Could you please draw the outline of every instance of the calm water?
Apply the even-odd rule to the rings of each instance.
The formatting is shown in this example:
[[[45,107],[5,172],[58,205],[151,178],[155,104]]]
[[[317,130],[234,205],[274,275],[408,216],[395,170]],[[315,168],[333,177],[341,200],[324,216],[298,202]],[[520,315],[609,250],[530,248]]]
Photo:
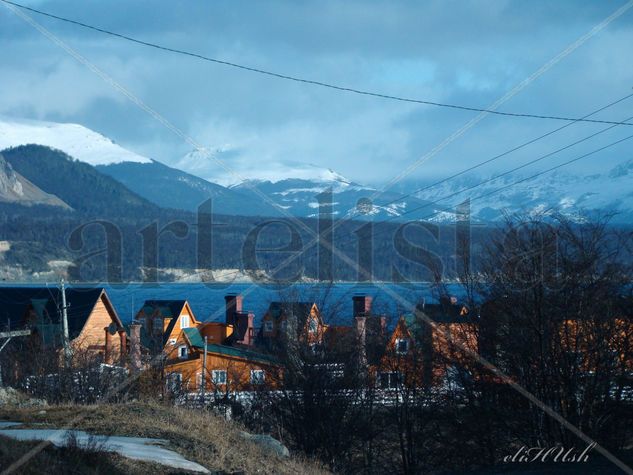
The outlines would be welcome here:
[[[321,310],[326,321],[332,323],[350,323],[352,315],[352,296],[359,294],[371,295],[374,299],[373,308],[376,313],[387,315],[392,322],[402,313],[411,310],[414,305],[424,299],[428,302],[435,300],[437,294],[430,283],[409,284],[405,286],[393,284],[364,284],[342,283],[332,285],[320,284],[295,284],[284,289],[274,285],[254,285],[247,283],[234,284],[164,283],[151,285],[135,283],[106,285],[88,284],[74,285],[83,287],[94,286],[104,287],[123,322],[131,320],[146,299],[188,299],[196,318],[203,321],[224,321],[224,295],[237,293],[242,294],[244,299],[244,310],[254,311],[256,324],[261,318],[272,300],[288,300],[316,302]],[[458,296],[462,293],[459,286],[453,285],[448,288],[453,294]]]

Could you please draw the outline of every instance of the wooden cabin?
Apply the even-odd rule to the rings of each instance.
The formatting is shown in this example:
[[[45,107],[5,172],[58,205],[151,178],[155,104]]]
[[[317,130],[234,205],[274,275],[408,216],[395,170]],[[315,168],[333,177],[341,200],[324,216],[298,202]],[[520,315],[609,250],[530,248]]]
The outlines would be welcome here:
[[[453,370],[466,368],[472,361],[472,357],[467,352],[478,353],[478,318],[472,314],[467,306],[459,304],[455,299],[441,299],[440,303],[428,305],[422,304],[418,305],[415,313],[407,314],[401,316],[387,344],[386,350],[377,369],[377,386],[384,389],[395,388],[403,385],[409,387],[442,384]]]
[[[311,347],[315,351],[323,345],[325,334],[327,330],[327,326],[323,321],[316,303],[312,302],[280,302],[276,301],[271,303],[263,317],[258,335],[258,344],[271,350],[279,349],[287,338],[297,339]]]
[[[204,362],[203,356],[205,347],[204,338],[198,328],[188,328],[183,330],[177,342],[176,349],[169,354],[167,358],[166,372],[171,383],[183,391],[190,392],[200,391],[202,386],[202,374],[205,374],[205,390],[220,393],[235,391],[252,390],[275,387],[279,384],[282,374],[280,365],[276,359],[270,355],[256,352],[242,346],[233,346],[209,343],[207,338],[207,345],[206,372],[203,366]]]
[[[156,355],[162,352],[170,353],[178,347],[181,333],[185,329],[198,327],[201,323],[196,318],[187,300],[149,300],[144,302],[143,306],[137,313],[135,319],[141,326],[141,344],[152,355]]]
[[[71,348],[77,353],[84,351],[93,357],[98,357],[106,363],[115,363],[124,359],[127,351],[127,336],[123,325],[104,288],[88,288],[70,287],[65,290],[66,297],[69,340]],[[33,333],[31,338],[36,347],[49,348],[60,348],[63,342],[62,309],[62,291],[56,287],[0,287],[0,313],[6,317],[6,328],[13,330],[25,328],[32,328]]]

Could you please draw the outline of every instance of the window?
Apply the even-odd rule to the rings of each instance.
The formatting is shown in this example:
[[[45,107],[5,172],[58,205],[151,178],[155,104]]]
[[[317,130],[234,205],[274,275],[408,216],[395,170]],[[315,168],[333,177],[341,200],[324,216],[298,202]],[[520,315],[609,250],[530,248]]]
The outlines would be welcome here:
[[[188,355],[188,349],[186,345],[182,345],[178,347],[178,355],[180,359],[187,359]]]
[[[264,332],[271,333],[273,330],[273,322],[270,320],[265,320],[264,323]]]
[[[287,329],[288,325],[287,319],[286,321],[285,319],[281,321],[280,326],[280,330],[285,333]]]
[[[265,377],[265,372],[262,370],[251,370],[250,373],[250,380],[251,384],[258,385],[260,385],[264,383]]]
[[[393,389],[398,388],[402,381],[401,374],[397,372],[385,372],[379,373],[378,384],[381,389]]]
[[[187,315],[182,315],[180,319],[180,328],[182,329],[191,327],[190,326],[190,317]]]
[[[395,344],[396,353],[401,354],[407,354],[409,350],[409,340],[407,339],[396,339]]]
[[[175,345],[177,340],[176,338],[172,338],[168,340],[168,344],[173,345]]]
[[[212,381],[214,384],[219,385],[226,384],[227,380],[227,372],[224,370],[213,370],[212,373]]]
[[[316,333],[318,329],[318,321],[315,319],[311,319],[309,323],[309,332],[312,333]]]

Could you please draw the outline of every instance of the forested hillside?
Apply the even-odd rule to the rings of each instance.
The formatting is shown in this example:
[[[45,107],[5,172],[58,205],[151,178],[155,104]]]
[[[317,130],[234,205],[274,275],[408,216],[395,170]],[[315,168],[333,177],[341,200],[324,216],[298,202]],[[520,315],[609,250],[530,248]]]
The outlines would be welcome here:
[[[38,145],[26,145],[3,150],[3,156],[16,172],[26,177],[34,184],[45,192],[55,195],[79,213],[94,216],[140,216],[158,212],[158,207],[142,198],[114,179],[97,171],[93,166],[76,160],[60,151]]]

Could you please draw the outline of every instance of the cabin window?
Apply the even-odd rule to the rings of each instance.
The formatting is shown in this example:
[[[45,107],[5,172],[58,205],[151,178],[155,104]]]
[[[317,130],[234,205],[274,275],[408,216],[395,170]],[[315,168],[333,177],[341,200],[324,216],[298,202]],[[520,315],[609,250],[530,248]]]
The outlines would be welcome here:
[[[287,320],[282,320],[280,324],[280,328],[282,332],[286,332],[288,324]]]
[[[396,339],[395,343],[396,353],[401,354],[407,354],[409,350],[409,340],[407,339]]]
[[[270,320],[265,320],[264,323],[264,332],[271,333],[273,330],[273,322]]]
[[[186,345],[182,345],[178,347],[178,355],[180,359],[187,359],[188,355],[188,349]]]
[[[309,332],[312,333],[316,333],[318,329],[318,323],[316,319],[311,319],[309,323]]]
[[[265,372],[262,370],[251,370],[250,373],[250,380],[251,384],[258,385],[260,385],[264,383],[265,377]]]
[[[378,384],[381,389],[394,389],[399,387],[402,381],[402,378],[400,372],[395,371],[393,372],[385,372],[379,373]]]
[[[213,370],[212,373],[212,381],[214,384],[219,385],[226,384],[227,380],[227,372],[224,370]]]
[[[187,315],[182,315],[180,321],[180,328],[182,329],[189,328],[190,326],[190,317]]]

